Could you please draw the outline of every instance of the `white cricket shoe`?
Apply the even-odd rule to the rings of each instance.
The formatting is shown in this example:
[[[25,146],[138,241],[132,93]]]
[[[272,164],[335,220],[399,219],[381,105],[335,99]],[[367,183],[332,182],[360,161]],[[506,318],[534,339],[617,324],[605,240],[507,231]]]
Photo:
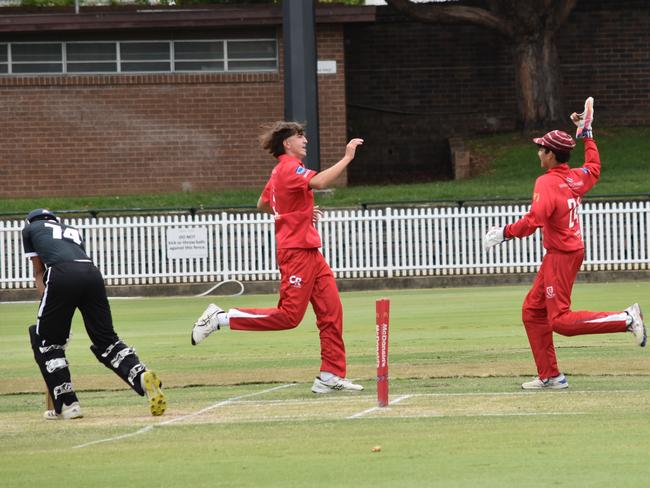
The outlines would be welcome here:
[[[223,310],[214,304],[210,304],[207,308],[195,323],[192,330],[191,339],[192,346],[199,343],[209,336],[214,331],[219,330],[219,326],[217,314],[223,313]]]
[[[82,418],[83,414],[81,410],[79,402],[74,402],[69,405],[63,404],[62,411],[59,415],[54,409],[45,411],[43,415],[46,420],[68,420]]]
[[[311,391],[318,394],[325,394],[337,391],[347,391],[354,392],[364,390],[363,386],[353,383],[346,378],[341,378],[335,375],[327,381],[323,381],[320,377],[317,376],[314,381]]]
[[[565,389],[569,387],[568,381],[564,375],[561,372],[558,376],[546,379],[535,378],[532,381],[526,382],[521,385],[522,389],[529,390],[554,389]]]
[[[150,411],[153,416],[160,416],[165,412],[167,405],[166,400],[161,388],[162,387],[162,383],[154,371],[147,370],[140,376],[140,380],[143,391],[144,391],[150,407]]]
[[[637,344],[641,347],[645,347],[647,338],[646,330],[643,319],[643,315],[640,307],[638,303],[636,303],[624,310],[632,319],[631,325],[628,325],[628,331],[632,333],[635,337]]]

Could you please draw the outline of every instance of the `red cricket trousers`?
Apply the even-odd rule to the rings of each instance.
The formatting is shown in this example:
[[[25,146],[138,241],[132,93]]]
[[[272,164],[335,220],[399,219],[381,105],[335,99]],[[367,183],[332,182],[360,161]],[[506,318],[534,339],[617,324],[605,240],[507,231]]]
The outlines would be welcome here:
[[[230,325],[232,330],[261,331],[286,330],[298,326],[304,315],[310,301],[315,313],[320,336],[321,354],[321,371],[327,371],[343,378],[346,376],[346,363],[345,348],[342,335],[343,331],[343,310],[335,280],[331,269],[318,249],[279,249],[277,254],[281,279],[280,296],[277,308],[252,309],[248,308],[230,309],[228,313]]]
[[[553,332],[568,336],[620,332],[627,332],[627,314],[623,312],[607,312],[571,311],[571,293],[576,276],[584,257],[584,249],[567,253],[550,251],[545,255],[533,285],[524,301],[522,317],[536,365],[539,377],[544,379],[560,375],[553,342]]]

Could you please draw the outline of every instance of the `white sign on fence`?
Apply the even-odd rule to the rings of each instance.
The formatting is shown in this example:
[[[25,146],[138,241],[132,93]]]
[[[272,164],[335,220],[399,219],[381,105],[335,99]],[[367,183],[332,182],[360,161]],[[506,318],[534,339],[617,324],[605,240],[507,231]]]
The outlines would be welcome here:
[[[206,258],[208,255],[207,230],[205,227],[194,227],[190,228],[169,228],[167,231],[167,258],[172,259],[199,258]]]

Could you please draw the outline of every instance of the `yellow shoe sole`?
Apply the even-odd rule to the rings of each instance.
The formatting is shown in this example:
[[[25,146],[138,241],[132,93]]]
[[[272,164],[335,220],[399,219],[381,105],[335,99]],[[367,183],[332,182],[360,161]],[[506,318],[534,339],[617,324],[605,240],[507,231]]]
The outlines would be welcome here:
[[[160,416],[164,414],[167,404],[165,397],[161,389],[162,384],[154,371],[146,371],[143,375],[143,387],[149,403],[151,414],[154,416]]]

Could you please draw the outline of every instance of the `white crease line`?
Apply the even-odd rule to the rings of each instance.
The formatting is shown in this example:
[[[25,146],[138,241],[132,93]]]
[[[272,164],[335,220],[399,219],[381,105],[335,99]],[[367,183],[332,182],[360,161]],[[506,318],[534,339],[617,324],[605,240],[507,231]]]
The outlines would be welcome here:
[[[72,448],[81,448],[96,444],[115,441],[145,433],[155,428],[192,418],[219,407],[239,402],[244,399],[256,396],[295,385],[297,383],[290,383],[265,390],[234,397],[214,404],[194,413],[155,424],[146,426],[134,432],[105,439],[98,440],[75,446]],[[540,394],[533,391],[521,391],[517,392],[487,392],[431,393],[416,393],[399,396],[388,404],[393,405],[409,398],[425,397],[482,396],[519,396]],[[457,417],[506,416],[569,415],[587,415],[587,413],[579,412],[557,412],[555,413],[507,413],[455,415],[439,414],[434,414],[411,416],[390,416],[381,418],[434,418]],[[606,393],[644,393],[644,390],[573,390],[575,391],[553,392],[549,393],[558,395],[575,394]],[[380,407],[374,407],[352,415],[346,419],[357,419],[380,409]],[[263,403],[301,403],[301,400],[290,400],[276,400],[264,401]],[[237,422],[264,422],[264,418],[249,420],[237,420]],[[369,395],[362,396],[346,397],[345,400],[356,400],[360,398],[368,398]],[[295,417],[280,418],[281,421],[293,420],[303,420]],[[339,401],[344,398],[332,398],[331,401]],[[306,400],[305,403],[313,404],[313,401]],[[324,402],[330,399],[323,399],[316,402]],[[313,417],[309,417],[305,420],[313,420]],[[369,418],[378,418],[380,417],[365,417]],[[258,401],[253,403],[262,403]]]
[[[537,416],[543,416],[588,415],[590,414],[587,412],[575,412],[527,412],[505,413],[493,412],[495,413],[457,414],[435,414],[409,415],[405,415],[390,417],[392,416],[372,417],[374,419],[408,419],[431,418],[455,418],[462,417],[466,418],[471,417],[516,417],[520,416],[524,417]]]
[[[556,390],[546,391],[522,391],[511,392],[467,392],[445,393],[412,393],[405,396],[415,398],[473,397],[482,396],[506,397],[510,396],[519,397],[530,397],[536,395],[571,395],[595,393],[638,394],[647,394],[648,390],[598,390],[570,391],[564,390],[560,391]],[[293,406],[306,405],[312,406],[319,405],[350,403],[362,401],[369,401],[374,398],[374,394],[352,394],[344,397],[335,395],[324,398],[275,399],[263,400],[239,400],[232,402],[245,406],[258,406],[289,405]]]
[[[599,394],[649,394],[650,390],[567,390],[542,390],[538,391],[528,390],[524,390],[505,392],[459,392],[437,393],[428,393],[424,392],[407,394],[412,398],[462,397],[493,396],[497,397],[504,396],[517,396],[528,397],[536,395],[581,395],[594,393]],[[266,400],[239,400],[238,403],[245,405],[261,405],[284,404],[298,405],[303,404],[309,405],[333,403],[348,403],[357,402],[360,400],[370,400],[374,398],[374,394],[358,394],[354,393],[344,397],[333,395],[323,398],[274,399]]]
[[[291,383],[278,386],[272,388],[235,397],[225,400],[216,403],[191,414],[186,415],[144,427],[134,432],[130,433],[94,441],[78,445],[71,447],[74,449],[82,448],[101,443],[111,442],[134,436],[145,433],[152,430],[156,427],[160,427],[198,416],[206,412],[237,401],[241,399],[260,395],[284,388],[290,387],[295,385],[295,383]]]
[[[546,394],[553,395],[571,395],[582,394],[601,393],[605,394],[610,393],[614,393],[618,394],[625,393],[648,393],[648,390],[576,390],[567,389],[563,390],[525,390],[510,392],[468,392],[446,393],[415,393],[411,396],[426,397],[462,397],[466,396],[470,397],[481,396],[526,396],[539,394],[542,395]]]
[[[380,407],[376,406],[357,413],[345,418],[350,419],[354,419],[362,417],[368,414],[378,410],[385,407]],[[392,401],[389,401],[388,406],[396,404],[404,400],[412,397],[413,395],[408,394],[404,395],[398,397]]]
[[[297,383],[291,383],[278,386],[258,392],[251,393],[227,399],[207,407],[194,413],[172,419],[162,422],[158,425],[162,426],[186,420],[187,419],[198,416],[211,410],[236,402],[242,399],[257,396],[277,390],[287,388],[295,385]]]
[[[530,412],[502,413],[498,412],[488,413],[449,414],[433,413],[427,413],[411,415],[391,415],[367,416],[362,419],[366,420],[386,421],[393,420],[418,419],[437,419],[460,418],[504,417],[525,417],[548,416],[567,416],[592,415],[595,413],[583,412],[575,412]],[[250,424],[254,423],[277,422],[309,422],[325,420],[342,420],[334,414],[326,416],[315,416],[308,414],[302,415],[272,416],[266,416],[252,417],[236,419],[212,420],[202,423],[202,425]],[[350,416],[343,420],[353,419]]]
[[[361,400],[372,400],[375,395],[364,395],[353,393],[355,394],[347,394],[347,397],[332,395],[326,398],[307,398],[287,399],[265,400],[243,400],[237,401],[238,404],[245,405],[272,405],[276,404],[283,405],[299,405],[303,404],[308,405],[321,405],[347,403],[357,403]]]

